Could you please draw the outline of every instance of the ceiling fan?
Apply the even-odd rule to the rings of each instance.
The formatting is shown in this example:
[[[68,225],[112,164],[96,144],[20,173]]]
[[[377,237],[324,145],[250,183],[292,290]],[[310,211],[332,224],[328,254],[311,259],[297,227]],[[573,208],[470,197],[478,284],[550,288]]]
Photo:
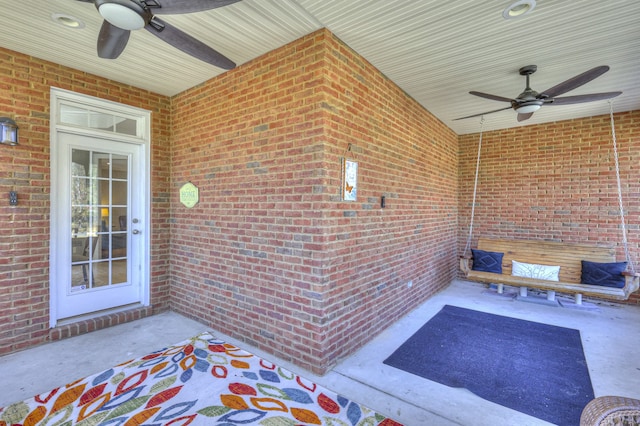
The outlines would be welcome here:
[[[97,45],[98,56],[107,59],[115,59],[122,53],[127,44],[131,31],[143,28],[174,47],[192,56],[210,64],[227,70],[236,67],[235,63],[209,46],[153,15],[155,14],[184,14],[205,11],[233,4],[241,0],[77,0],[84,2],[93,3],[104,20],[99,35]]]
[[[534,65],[521,67],[518,74],[526,76],[526,89],[514,99],[493,95],[475,91],[469,91],[470,94],[484,98],[504,102],[509,102],[512,106],[491,111],[459,118],[454,120],[459,120],[494,113],[512,108],[518,113],[517,120],[520,122],[528,119],[539,109],[544,105],[564,105],[588,102],[614,98],[622,93],[621,91],[561,97],[556,97],[581,86],[589,82],[603,74],[609,70],[609,66],[598,66],[571,78],[553,87],[542,92],[536,92],[530,88],[530,75],[536,72],[538,66]]]

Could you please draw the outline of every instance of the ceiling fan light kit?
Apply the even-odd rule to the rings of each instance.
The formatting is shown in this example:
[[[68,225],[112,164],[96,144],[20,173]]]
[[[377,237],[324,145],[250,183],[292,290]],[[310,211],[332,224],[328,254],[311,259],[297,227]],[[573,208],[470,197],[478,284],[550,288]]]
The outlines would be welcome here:
[[[532,113],[540,109],[543,103],[542,101],[534,101],[525,103],[519,105],[515,108],[518,113],[524,114],[528,113]]]
[[[101,16],[112,25],[125,30],[136,30],[144,28],[152,16],[148,11],[131,1],[103,1],[97,0],[96,5]]]

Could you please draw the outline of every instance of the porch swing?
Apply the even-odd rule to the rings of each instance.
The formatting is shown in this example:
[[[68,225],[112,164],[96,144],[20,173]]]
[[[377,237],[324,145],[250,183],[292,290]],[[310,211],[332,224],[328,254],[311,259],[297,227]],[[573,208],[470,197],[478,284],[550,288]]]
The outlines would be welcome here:
[[[524,240],[485,238],[479,237],[477,249],[471,248],[482,142],[483,116],[480,122],[481,128],[478,149],[469,232],[465,248],[460,260],[460,269],[468,280],[497,285],[498,293],[502,293],[505,285],[519,288],[520,297],[527,297],[527,288],[533,288],[547,292],[547,300],[555,302],[556,292],[575,295],[575,304],[582,305],[582,295],[615,300],[627,300],[632,293],[638,290],[640,283],[640,274],[636,272],[634,263],[631,258],[628,245],[623,205],[618,156],[612,104],[610,100],[610,116],[618,195],[619,214],[621,223],[622,239],[626,261],[616,263],[615,248],[538,240]]]

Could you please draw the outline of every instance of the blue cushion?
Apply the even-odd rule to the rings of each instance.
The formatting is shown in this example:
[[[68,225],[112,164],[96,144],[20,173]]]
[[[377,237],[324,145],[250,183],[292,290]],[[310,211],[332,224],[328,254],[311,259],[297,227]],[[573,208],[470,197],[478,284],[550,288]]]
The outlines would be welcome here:
[[[581,282],[585,284],[591,284],[619,288],[623,288],[625,283],[625,279],[622,273],[626,270],[627,262],[599,263],[582,260]]]
[[[473,263],[472,270],[496,273],[502,274],[502,265],[503,253],[497,252],[492,252],[475,249],[472,249],[473,259]]]

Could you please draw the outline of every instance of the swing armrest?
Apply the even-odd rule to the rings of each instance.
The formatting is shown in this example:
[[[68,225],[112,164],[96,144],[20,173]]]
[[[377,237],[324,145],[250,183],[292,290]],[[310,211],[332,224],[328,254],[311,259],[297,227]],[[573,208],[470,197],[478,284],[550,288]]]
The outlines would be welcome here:
[[[473,258],[471,254],[468,254],[460,256],[460,268],[462,272],[466,275],[468,275],[468,274],[472,268],[472,262]]]
[[[636,272],[625,271],[621,272],[625,279],[625,283],[624,290],[627,297],[632,293],[636,291],[640,288],[640,273]]]

